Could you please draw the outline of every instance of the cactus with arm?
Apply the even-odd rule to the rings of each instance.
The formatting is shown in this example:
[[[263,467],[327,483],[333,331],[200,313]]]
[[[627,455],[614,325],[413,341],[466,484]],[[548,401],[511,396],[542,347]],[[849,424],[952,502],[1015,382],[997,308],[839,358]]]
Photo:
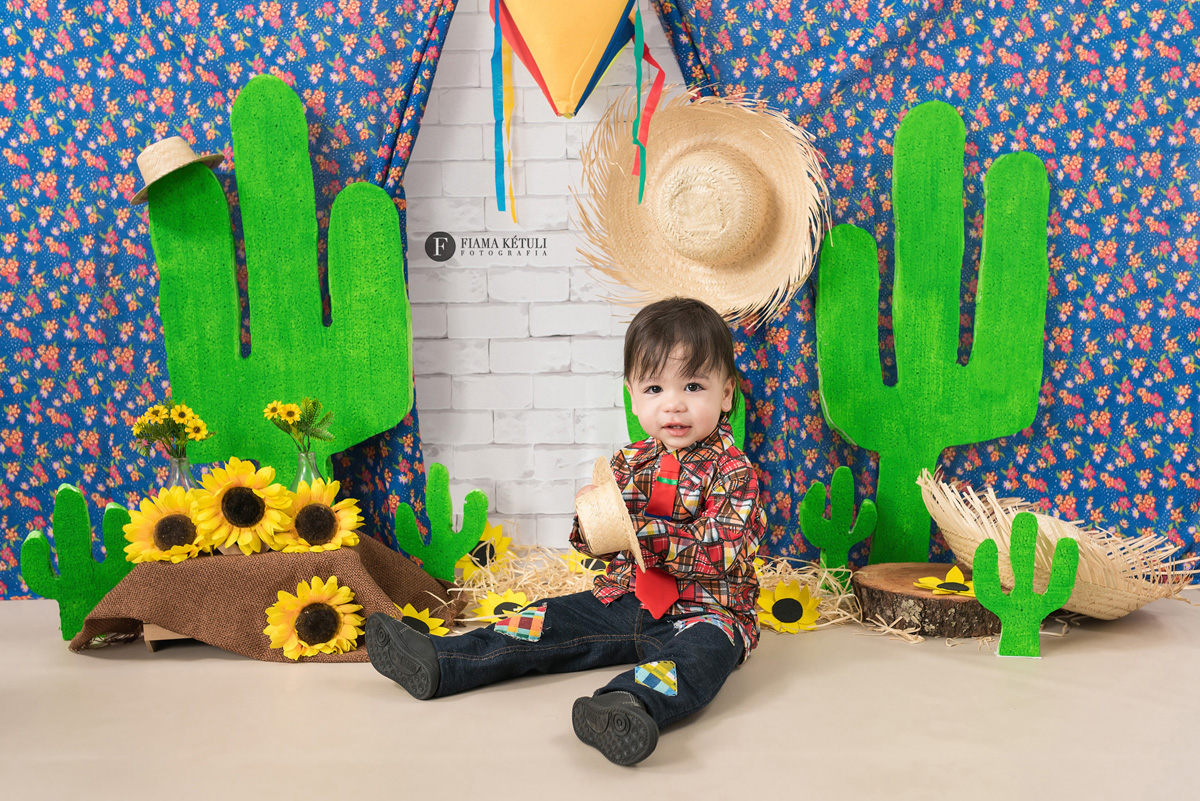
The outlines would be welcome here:
[[[86,502],[80,490],[70,484],[62,484],[56,492],[52,518],[53,537],[58,559],[58,574],[54,572],[51,563],[49,541],[41,531],[32,532],[21,545],[20,558],[22,578],[32,591],[58,602],[63,640],[71,640],[82,628],[84,619],[96,605],[135,566],[126,560],[123,550],[125,543],[123,528],[131,521],[128,511],[115,503],[106,507],[102,521],[103,541],[107,555],[102,562],[97,562],[92,555],[92,533]]]
[[[319,397],[339,421],[338,441],[313,443],[328,476],[330,455],[398,424],[412,407],[411,321],[404,278],[403,247],[397,209],[384,189],[367,183],[350,183],[336,196],[329,218],[328,267],[332,325],[324,326],[317,268],[318,234],[312,169],[308,151],[308,128],[300,98],[278,78],[260,74],[241,89],[231,116],[240,209],[245,239],[251,325],[251,353],[241,357],[239,307],[229,209],[217,178],[203,164],[192,164],[152,184],[149,195],[151,238],[160,274],[160,312],[163,320],[170,378],[175,393],[189,399],[218,433],[188,450],[194,462],[216,461],[236,455],[275,467],[281,482],[288,485],[296,466],[295,448],[263,422],[257,411],[278,398]]]
[[[1006,595],[1001,588],[997,542],[992,539],[983,540],[977,548],[973,560],[973,577],[976,596],[983,606],[997,615],[1002,623],[999,655],[1037,657],[1040,653],[1039,633],[1042,620],[1067,602],[1074,588],[1079,556],[1077,540],[1061,537],[1055,546],[1048,587],[1043,595],[1033,591],[1036,545],[1038,530],[1036,516],[1025,511],[1013,519],[1009,555],[1014,581],[1013,589]]]
[[[442,465],[434,462],[429,469],[426,482],[426,506],[431,530],[428,545],[423,541],[418,527],[414,510],[409,504],[401,503],[397,510],[395,521],[395,533],[398,546],[406,553],[421,560],[423,569],[433,577],[454,582],[454,566],[463,555],[471,552],[483,535],[487,521],[488,498],[482,491],[474,490],[468,493],[465,500],[462,529],[454,531],[452,525],[452,501],[450,496],[448,470]]]
[[[841,466],[836,469],[832,478],[829,492],[831,511],[831,518],[825,518],[826,492],[825,485],[818,481],[813,483],[803,497],[801,508],[801,523],[802,533],[809,542],[821,549],[821,562],[828,569],[840,569],[848,567],[850,548],[870,536],[874,532],[877,516],[874,503],[864,499],[852,529],[851,524],[854,502],[854,487],[853,474],[849,467]]]
[[[895,273],[893,307],[897,384],[885,386],[879,356],[878,316],[879,274],[876,243],[870,233],[851,225],[837,225],[826,237],[821,255],[816,322],[820,396],[828,421],[851,442],[880,454],[877,502],[879,522],[870,553],[870,562],[927,561],[931,521],[915,481],[922,469],[933,469],[943,449],[1012,434],[1033,424],[1041,382],[1048,273],[1047,251],[1048,183],[1043,163],[1030,153],[1007,154],[993,162],[984,184],[986,201],[972,349],[968,365],[957,363],[964,242],[962,177],[965,130],[958,112],[946,103],[930,102],[911,110],[896,133],[894,155]]]

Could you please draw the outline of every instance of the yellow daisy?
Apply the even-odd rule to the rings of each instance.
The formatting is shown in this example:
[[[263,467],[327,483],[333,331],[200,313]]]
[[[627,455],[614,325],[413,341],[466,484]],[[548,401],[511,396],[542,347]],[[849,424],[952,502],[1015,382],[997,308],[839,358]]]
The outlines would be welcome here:
[[[342,653],[355,649],[359,635],[363,634],[363,618],[355,613],[362,609],[361,605],[353,604],[354,594],[349,587],[338,587],[336,575],[324,582],[314,575],[311,584],[301,581],[294,596],[284,591],[277,591],[278,602],[266,610],[268,625],[262,632],[270,637],[270,649],[282,648],[286,657],[293,660],[322,653]]]
[[[277,416],[285,422],[290,423],[295,423],[299,420],[301,413],[300,407],[296,404],[287,404],[279,407]]]
[[[916,587],[932,591],[933,595],[940,595],[953,594],[971,597],[975,597],[973,586],[973,581],[966,580],[964,575],[956,564],[948,572],[944,580],[936,577],[924,577],[913,583]]]
[[[502,595],[489,591],[487,595],[473,611],[473,616],[488,622],[494,622],[506,617],[527,605],[528,601],[526,593],[506,590]]]
[[[186,491],[181,487],[162,488],[156,497],[143,499],[139,509],[130,510],[130,523],[123,527],[125,538],[129,543],[124,549],[128,561],[136,563],[152,561],[167,561],[177,563],[194,556],[207,549],[191,515],[192,491]]]
[[[170,412],[171,419],[177,423],[184,424],[188,422],[194,417],[194,413],[188,406],[180,404],[172,408]]]
[[[269,466],[255,471],[252,463],[232,457],[224,468],[213,468],[201,481],[202,486],[194,496],[194,518],[207,544],[217,547],[237,545],[246,555],[262,550],[262,544],[274,549],[277,533],[289,527],[291,522],[285,512],[291,499],[283,485],[272,483],[276,472]]]
[[[797,633],[800,629],[813,630],[819,616],[818,607],[820,598],[810,596],[808,587],[796,582],[781,582],[772,590],[763,590],[758,600],[760,622],[778,631],[785,633]]]
[[[164,406],[156,404],[148,409],[143,416],[144,419],[150,422],[160,423],[165,421],[168,416],[168,411]]]
[[[358,544],[360,539],[356,530],[362,525],[363,520],[357,500],[349,498],[333,503],[340,489],[340,482],[317,479],[311,485],[301,480],[295,494],[291,496],[291,506],[284,511],[291,520],[291,525],[276,536],[275,547],[285,552],[320,552]]]
[[[206,425],[200,418],[192,418],[185,426],[189,440],[202,441],[208,437],[208,431]]]
[[[279,401],[273,401],[268,404],[263,413],[265,419],[272,419],[279,416],[281,408],[283,404]]]
[[[132,432],[135,437],[141,437],[143,429],[145,423],[144,419],[140,418],[132,425]]]
[[[578,573],[596,575],[596,574],[605,572],[607,568],[607,562],[583,554],[574,550],[562,555],[562,557],[567,563],[569,573]]]
[[[402,608],[394,604],[401,614],[401,621],[410,627],[420,632],[435,636],[443,636],[449,633],[449,629],[443,625],[445,620],[431,616],[429,609],[417,610],[411,604],[407,604]]]
[[[498,524],[494,525],[487,523],[483,534],[478,543],[471,551],[460,558],[455,565],[456,569],[462,568],[464,580],[469,579],[478,571],[482,569],[493,570],[500,564],[509,557],[508,547],[512,538],[503,536],[502,526]]]

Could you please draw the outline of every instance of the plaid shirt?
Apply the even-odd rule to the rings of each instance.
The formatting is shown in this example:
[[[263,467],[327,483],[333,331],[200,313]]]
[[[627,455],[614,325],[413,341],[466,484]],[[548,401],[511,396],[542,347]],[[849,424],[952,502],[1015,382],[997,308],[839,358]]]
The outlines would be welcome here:
[[[616,452],[610,462],[637,531],[646,565],[662,567],[676,578],[680,598],[669,611],[670,615],[715,614],[737,628],[747,646],[743,660],[758,643],[759,629],[755,605],[759,591],[753,560],[766,528],[766,515],[759,503],[758,481],[752,464],[735,445],[727,419],[723,417],[716,430],[706,438],[674,453],[681,466],[673,514],[669,520],[644,515],[661,458],[669,450],[652,436]],[[576,516],[569,541],[581,553],[610,561],[606,573],[595,578],[593,594],[607,604],[632,590],[636,580],[636,564],[628,553],[594,554],[588,549]]]

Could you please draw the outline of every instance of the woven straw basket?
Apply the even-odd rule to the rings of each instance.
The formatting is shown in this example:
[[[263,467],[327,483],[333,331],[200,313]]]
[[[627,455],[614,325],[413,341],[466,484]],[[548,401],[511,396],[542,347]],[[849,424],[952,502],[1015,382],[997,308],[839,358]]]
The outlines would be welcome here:
[[[982,497],[967,485],[954,486],[925,471],[919,480],[925,504],[960,564],[972,568],[975,550],[984,539],[994,539],[998,544],[1000,581],[1005,590],[1012,590],[1014,580],[1008,557],[1012,520],[1021,512],[1034,512],[1039,524],[1033,585],[1036,592],[1044,592],[1048,584],[1054,548],[1059,538],[1068,537],[1079,542],[1079,564],[1074,590],[1068,602],[1063,605],[1066,610],[1105,620],[1117,619],[1152,601],[1177,595],[1189,582],[1195,571],[1181,568],[1182,562],[1168,559],[1176,549],[1165,536],[1154,534],[1125,538],[1106,530],[1086,528],[1079,524],[1036,512],[1033,505],[1017,498],[998,498],[990,486]]]

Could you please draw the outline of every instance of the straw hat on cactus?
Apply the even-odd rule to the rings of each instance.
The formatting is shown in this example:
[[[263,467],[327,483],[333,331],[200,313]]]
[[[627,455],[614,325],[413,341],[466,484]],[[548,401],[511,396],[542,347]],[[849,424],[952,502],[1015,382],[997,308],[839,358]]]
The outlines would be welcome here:
[[[148,146],[137,156],[136,163],[142,175],[144,184],[131,201],[134,206],[147,202],[149,188],[156,181],[192,163],[201,162],[212,168],[221,163],[224,157],[221,153],[196,154],[181,136],[173,136],[156,142]]]
[[[633,173],[638,148],[630,141],[630,122],[637,111],[628,95],[608,108],[582,153],[583,183],[578,201],[585,246],[580,249],[588,263],[608,279],[633,289],[632,297],[617,298],[637,305],[682,294],[705,301],[733,323],[757,324],[783,311],[810,273],[828,216],[827,191],[811,136],[784,116],[753,101],[678,94],[664,101],[651,119],[647,148],[648,167],[643,200],[638,202],[639,177]]]

